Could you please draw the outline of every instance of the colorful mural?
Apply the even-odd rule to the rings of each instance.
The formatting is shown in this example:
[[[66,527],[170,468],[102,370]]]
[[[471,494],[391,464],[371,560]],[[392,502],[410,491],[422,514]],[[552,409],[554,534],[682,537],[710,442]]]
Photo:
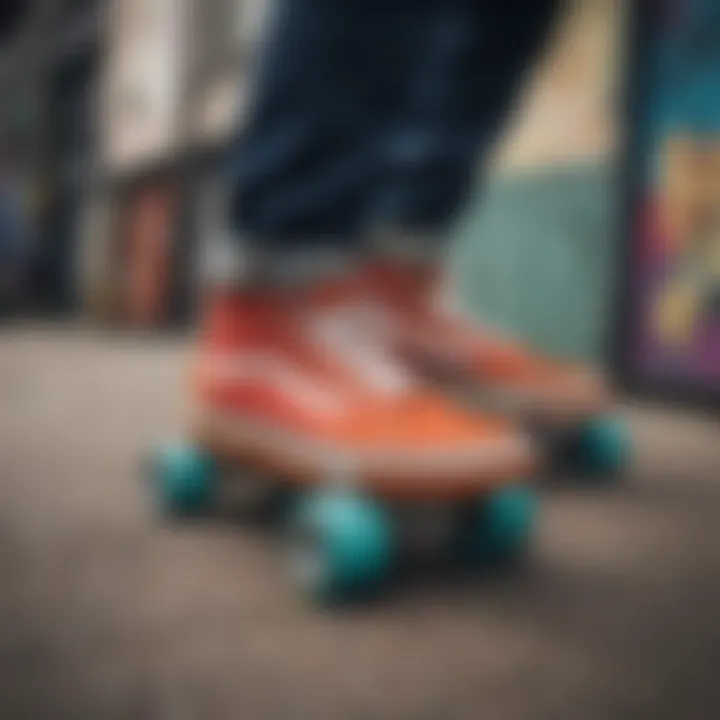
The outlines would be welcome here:
[[[638,295],[634,357],[636,368],[643,376],[717,388],[720,382],[720,4],[715,0],[676,0],[666,3],[654,44],[641,130],[644,188],[642,206],[639,210],[639,239],[635,247],[634,265],[639,273],[633,280]]]

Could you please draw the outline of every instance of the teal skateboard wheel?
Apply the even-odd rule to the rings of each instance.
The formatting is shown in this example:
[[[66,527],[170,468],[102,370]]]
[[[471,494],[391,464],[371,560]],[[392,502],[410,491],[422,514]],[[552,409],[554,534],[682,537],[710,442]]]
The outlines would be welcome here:
[[[473,563],[494,563],[500,561],[512,561],[518,559],[524,555],[529,546],[537,520],[539,505],[537,493],[531,485],[522,483],[497,488],[468,508],[461,522],[456,539],[456,549],[462,558]]]
[[[381,504],[366,496],[346,490],[331,489],[313,492],[300,500],[290,516],[288,556],[291,578],[302,594],[321,602],[332,602],[349,599],[376,589],[387,579],[392,565],[394,542],[391,518]]]
[[[218,472],[214,460],[207,454],[193,445],[180,441],[168,443],[156,448],[151,466],[151,487],[156,505],[165,514],[171,516],[188,516],[201,514],[210,508],[215,498],[218,479]]]
[[[588,422],[573,436],[570,443],[569,454],[572,465],[588,476],[598,478],[613,478],[618,476],[628,464],[632,445],[631,434],[627,423],[623,418],[616,416],[606,416]]]

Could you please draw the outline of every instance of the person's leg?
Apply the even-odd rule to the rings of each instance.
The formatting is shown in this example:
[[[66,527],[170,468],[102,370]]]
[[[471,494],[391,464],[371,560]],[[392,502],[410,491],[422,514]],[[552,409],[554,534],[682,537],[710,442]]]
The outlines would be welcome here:
[[[233,228],[240,237],[265,247],[302,249],[317,245],[347,245],[356,242],[378,172],[380,140],[388,117],[396,113],[416,63],[440,0],[279,0],[272,17],[259,60],[246,127],[232,157],[233,202],[232,211]]]
[[[562,0],[447,0],[437,8],[437,20],[424,26],[414,77],[404,88],[402,99],[384,132],[381,180],[374,188],[369,213],[373,226],[434,234],[442,229],[458,208],[479,171],[482,176],[482,164],[505,119],[524,74],[538,53],[557,13]]]

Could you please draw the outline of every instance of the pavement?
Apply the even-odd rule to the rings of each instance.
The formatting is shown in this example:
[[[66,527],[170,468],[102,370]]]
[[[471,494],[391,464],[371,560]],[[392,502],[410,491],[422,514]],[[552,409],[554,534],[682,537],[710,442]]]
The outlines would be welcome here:
[[[297,719],[590,720],[709,720],[720,717],[720,620],[720,440],[717,419],[645,407],[629,410],[639,449],[627,481],[614,488],[560,483],[546,490],[542,523],[534,554],[525,568],[504,576],[467,577],[434,568],[409,574],[382,600],[348,611],[320,612],[297,600],[284,585],[273,536],[260,528],[227,521],[177,527],[157,521],[148,505],[137,467],[143,451],[158,437],[178,431],[186,408],[183,392],[189,345],[185,339],[109,336],[72,328],[11,327],[0,330],[0,717],[4,719],[133,720]]]

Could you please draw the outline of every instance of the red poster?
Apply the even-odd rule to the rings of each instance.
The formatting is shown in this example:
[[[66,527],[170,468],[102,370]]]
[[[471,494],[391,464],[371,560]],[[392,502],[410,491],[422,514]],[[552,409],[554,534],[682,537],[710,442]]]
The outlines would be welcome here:
[[[171,188],[162,184],[154,183],[135,188],[128,200],[125,212],[125,246],[126,250],[125,317],[132,324],[146,326],[160,325],[167,317],[170,292],[170,274],[175,204]]]

